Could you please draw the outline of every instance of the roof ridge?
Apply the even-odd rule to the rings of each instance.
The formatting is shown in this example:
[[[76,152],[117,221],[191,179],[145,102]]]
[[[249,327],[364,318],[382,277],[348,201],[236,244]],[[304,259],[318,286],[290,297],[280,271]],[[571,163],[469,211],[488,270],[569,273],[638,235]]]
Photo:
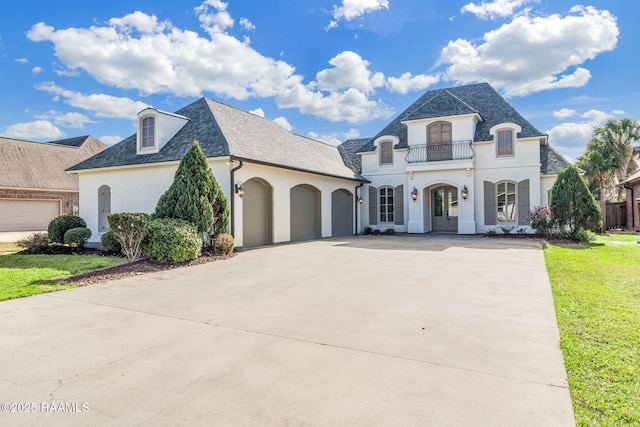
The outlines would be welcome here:
[[[479,114],[479,111],[475,108],[470,105],[466,102],[460,99],[460,98],[450,91],[451,88],[448,88],[443,90],[460,102],[472,110]]]

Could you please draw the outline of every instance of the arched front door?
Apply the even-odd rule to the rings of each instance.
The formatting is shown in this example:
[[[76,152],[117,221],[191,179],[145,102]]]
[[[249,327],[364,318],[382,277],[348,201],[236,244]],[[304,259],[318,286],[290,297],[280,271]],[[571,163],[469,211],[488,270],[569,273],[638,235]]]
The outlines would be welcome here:
[[[432,208],[432,230],[438,232],[458,232],[458,193],[457,188],[450,186],[441,186],[432,190],[431,194]]]
[[[268,245],[273,242],[272,233],[272,188],[268,183],[260,179],[254,178],[244,182],[245,194],[243,200],[243,247],[247,248]]]

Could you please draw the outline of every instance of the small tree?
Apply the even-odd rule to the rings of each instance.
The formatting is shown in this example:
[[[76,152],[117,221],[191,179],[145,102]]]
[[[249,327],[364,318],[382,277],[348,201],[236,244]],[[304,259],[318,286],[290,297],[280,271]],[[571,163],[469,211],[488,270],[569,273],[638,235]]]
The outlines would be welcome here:
[[[560,172],[551,192],[551,208],[555,217],[558,221],[560,227],[568,227],[569,234],[574,237],[579,229],[597,231],[600,223],[600,208],[574,165],[570,165],[568,168]]]
[[[144,240],[148,233],[149,215],[142,213],[114,213],[107,216],[110,228],[116,238],[122,247],[122,251],[127,258],[129,262],[134,261],[140,257],[141,253],[141,247]]]
[[[226,233],[227,225],[228,227],[230,213],[226,198],[214,177],[213,181],[214,191],[217,196],[212,205],[214,218],[213,229],[213,235],[218,236],[223,233]]]
[[[200,148],[198,141],[195,140],[181,161],[175,174],[173,183],[170,187],[160,198],[154,213],[151,218],[172,218],[185,220],[194,224],[200,233],[209,232],[214,222],[214,215],[213,204],[219,197],[220,189],[215,183],[214,178],[205,156]]]

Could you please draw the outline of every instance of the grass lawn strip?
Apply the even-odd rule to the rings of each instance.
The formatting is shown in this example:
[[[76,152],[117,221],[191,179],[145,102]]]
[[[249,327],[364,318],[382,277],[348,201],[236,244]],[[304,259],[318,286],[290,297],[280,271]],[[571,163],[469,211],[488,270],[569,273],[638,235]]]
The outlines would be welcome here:
[[[12,254],[0,256],[0,301],[43,293],[74,287],[73,285],[59,283],[69,277],[126,263],[126,259],[119,257],[110,257],[87,255],[24,255]]]
[[[640,246],[635,235],[612,235],[599,237],[595,243],[586,245],[550,246],[545,249],[545,258],[554,296],[554,300],[561,338],[561,347],[564,355],[577,426],[640,426]]]

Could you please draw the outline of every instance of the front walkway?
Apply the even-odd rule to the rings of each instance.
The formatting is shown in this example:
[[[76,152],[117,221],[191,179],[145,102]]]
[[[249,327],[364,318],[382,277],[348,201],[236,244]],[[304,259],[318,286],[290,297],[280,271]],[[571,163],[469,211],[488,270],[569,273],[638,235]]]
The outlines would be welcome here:
[[[456,236],[364,236],[277,246],[244,252],[229,260],[155,273],[108,283],[0,303],[0,394],[4,402],[35,403],[36,413],[0,413],[1,425],[154,425],[279,426],[283,425],[396,426],[573,426],[574,422],[549,284],[539,242]],[[50,402],[63,403],[67,412],[45,412]]]

